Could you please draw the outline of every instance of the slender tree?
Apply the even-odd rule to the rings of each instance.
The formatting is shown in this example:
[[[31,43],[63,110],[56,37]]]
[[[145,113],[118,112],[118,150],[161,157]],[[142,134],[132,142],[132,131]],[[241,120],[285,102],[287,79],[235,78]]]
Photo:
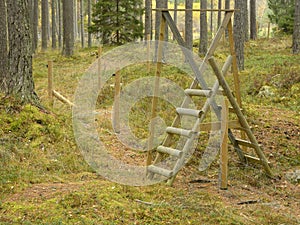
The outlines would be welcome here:
[[[217,23],[217,27],[219,28],[221,24],[222,14],[220,10],[218,13]],[[222,6],[222,0],[218,0],[218,9],[221,10]]]
[[[225,0],[225,9],[230,9],[230,0]],[[225,34],[226,37],[228,37],[228,29],[226,29]]]
[[[292,49],[294,54],[299,54],[300,52],[300,0],[295,0],[295,10],[294,23],[293,40],[293,44]]]
[[[234,19],[234,34],[235,44],[235,48],[237,55],[238,66],[240,70],[243,70],[244,68],[244,48],[245,34],[244,29],[245,31],[245,25],[244,23],[245,21],[242,15],[244,13],[243,10],[243,1],[239,0],[235,0],[235,9],[239,9],[239,10],[235,12]]]
[[[158,40],[159,39],[160,25],[161,19],[161,15],[159,11],[156,11],[155,18],[155,40]],[[166,0],[156,0],[156,7],[159,8],[168,8],[168,1]],[[165,40],[169,39],[168,38],[168,29],[166,25],[165,36]]]
[[[74,53],[74,7],[73,1],[68,0],[64,0],[62,1],[63,9],[63,47],[62,54],[66,56],[72,56]]]
[[[56,0],[52,0],[51,8],[52,22],[51,20],[52,26],[51,25],[52,29],[52,49],[56,49],[57,45],[56,46],[57,41],[56,34],[57,34],[56,29]]]
[[[193,7],[193,0],[185,0],[185,7],[188,11],[185,12],[185,38],[186,46],[188,49],[192,49],[193,45],[193,12],[191,10]]]
[[[34,90],[34,84],[32,74],[32,44],[31,39],[32,31],[31,31],[29,14],[28,5],[28,0],[16,0],[14,1],[7,1],[7,20],[9,49],[8,58],[9,63],[7,76],[5,76],[3,82],[5,83],[6,91],[5,89],[6,94],[15,96],[25,102],[29,102],[33,103],[38,104],[39,100]]]
[[[41,34],[42,38],[42,50],[46,50],[48,45],[48,23],[49,13],[48,4],[48,0],[42,0],[42,32]]]
[[[213,11],[211,11],[210,16],[210,31],[212,35],[213,33]],[[211,0],[210,3],[210,8],[213,9],[214,8],[213,4],[213,0]]]
[[[208,45],[208,37],[207,20],[207,12],[205,11],[201,11],[200,14],[200,40],[199,51],[199,55],[205,55],[207,51]],[[207,0],[201,0],[200,4],[200,8],[204,10],[205,9],[207,9]]]
[[[0,78],[0,91],[5,91],[6,89],[4,81],[5,76],[6,78],[7,72],[7,65],[8,67],[7,60],[8,53],[7,40],[7,23],[6,14],[7,16],[6,7],[6,0],[0,0],[0,28],[1,26],[0,33]]]
[[[145,0],[145,35],[144,37],[146,41],[148,35],[152,36],[152,0]]]
[[[244,28],[244,41],[248,41],[249,39],[249,15],[248,4],[248,0],[242,0],[241,3],[241,9],[242,13],[241,15],[243,20]]]
[[[84,48],[85,46],[84,30],[84,13],[83,4],[83,0],[80,0],[80,25],[81,41],[81,47]]]
[[[88,7],[87,6],[88,21],[88,27],[92,26],[91,25],[91,0],[89,0],[87,1]],[[92,37],[91,32],[88,32],[88,47],[91,47],[92,45]]]
[[[62,46],[62,19],[61,0],[57,0],[57,10],[58,14],[57,12],[58,16],[58,45],[60,49]]]
[[[255,40],[256,40],[257,36],[256,21],[256,0],[250,0],[250,39]]]
[[[174,0],[174,15],[173,16],[175,25],[177,26],[178,16],[177,10],[178,8],[178,0]],[[173,36],[173,40],[175,40],[175,36]]]

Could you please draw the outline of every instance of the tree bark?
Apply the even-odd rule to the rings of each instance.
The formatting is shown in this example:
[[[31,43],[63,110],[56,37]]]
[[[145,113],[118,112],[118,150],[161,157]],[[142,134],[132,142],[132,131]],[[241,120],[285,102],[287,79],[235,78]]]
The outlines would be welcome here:
[[[4,80],[7,75],[7,68],[8,64],[7,63],[8,49],[7,42],[8,44],[7,33],[7,21],[6,17],[7,13],[6,8],[6,1],[4,0],[0,0],[0,28],[1,26],[0,33],[0,91],[4,92],[6,89]]]
[[[245,25],[244,23],[245,21],[242,15],[244,13],[243,10],[243,2],[239,0],[235,0],[235,9],[239,9],[239,10],[235,12],[234,21],[234,32],[235,48],[237,55],[237,60],[239,69],[242,70],[244,69],[244,47],[245,35],[244,28],[245,30]]]
[[[58,45],[60,49],[62,46],[62,19],[61,4],[61,0],[57,0],[57,4],[58,20]]]
[[[48,4],[48,0],[42,0],[42,4],[41,8],[42,14],[42,30],[41,34],[42,38],[42,51],[47,49],[48,45],[48,21],[49,15]]]
[[[207,51],[208,45],[208,37],[207,20],[207,12],[203,11],[201,12],[200,13],[200,40],[199,51],[199,55],[205,55]],[[203,9],[207,9],[207,0],[201,0],[200,8]]]
[[[32,20],[33,28],[32,26],[33,38],[32,42],[33,44],[33,51],[35,52],[37,48],[38,44],[38,29],[39,13],[39,5],[38,0],[34,0],[33,5],[33,22]]]
[[[249,19],[248,4],[248,0],[242,0],[241,3],[242,1],[241,7],[242,15],[241,13],[242,19],[244,20],[243,24],[244,22],[244,41],[248,41],[249,39]]]
[[[186,47],[191,50],[193,46],[193,12],[191,11],[186,11],[185,14],[185,37]],[[192,9],[193,7],[193,0],[185,0],[185,8],[188,9]]]
[[[295,13],[293,37],[293,47],[292,45],[293,54],[299,54],[300,52],[300,0],[295,0]]]
[[[32,74],[32,45],[31,38],[32,32],[30,26],[28,8],[28,0],[16,0],[14,1],[7,1],[7,21],[8,29],[9,51],[8,55],[9,67],[9,76],[6,76],[4,80],[7,88],[6,93],[14,96],[21,99],[22,101],[27,102],[38,104],[38,98],[34,91],[34,84]]]
[[[92,26],[91,25],[91,0],[88,0],[87,3],[88,5],[87,10],[88,12],[87,11],[88,15],[88,27]],[[88,32],[88,47],[91,47],[92,45],[92,37],[90,32]]]
[[[210,16],[210,27],[211,35],[213,35],[213,11],[211,11]],[[214,8],[213,4],[213,0],[211,0],[210,3],[210,8],[213,9]]]
[[[159,40],[160,26],[161,16],[159,11],[156,11],[155,18],[155,40]],[[168,8],[168,1],[166,0],[156,0],[156,8]],[[169,39],[168,38],[168,28],[166,25],[165,36],[165,40]]]
[[[221,11],[218,12],[217,27],[219,28],[221,24],[222,15]],[[220,10],[222,7],[222,0],[218,0],[218,9]]]
[[[178,8],[178,0],[174,0],[174,15],[173,16],[175,25],[177,26],[178,16],[177,10]],[[173,34],[173,40],[175,40],[175,36]]]
[[[250,0],[250,39],[255,40],[257,39],[256,18],[256,0]]]
[[[63,49],[62,54],[66,56],[72,56],[74,53],[74,6],[73,1],[69,0],[63,0]]]
[[[84,48],[85,46],[84,30],[84,17],[83,0],[80,0],[80,28],[81,32],[80,30],[81,36],[81,47]]]
[[[144,39],[147,40],[147,36],[150,35],[151,37],[152,25],[151,19],[152,17],[152,0],[145,0],[145,32]]]
[[[56,49],[57,45],[56,44],[57,40],[56,35],[57,31],[56,33],[56,0],[52,0],[51,10],[52,12],[51,11],[52,15],[51,13],[52,17],[52,49]]]

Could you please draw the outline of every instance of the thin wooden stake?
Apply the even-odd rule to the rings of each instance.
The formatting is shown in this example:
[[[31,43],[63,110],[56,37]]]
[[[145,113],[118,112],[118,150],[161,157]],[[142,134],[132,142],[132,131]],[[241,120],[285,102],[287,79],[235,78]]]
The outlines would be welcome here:
[[[52,61],[48,61],[48,96],[51,107],[53,107],[54,100],[53,99],[53,63]]]
[[[150,73],[151,58],[150,49],[151,46],[149,45],[151,44],[150,41],[151,41],[150,38],[150,34],[147,34],[147,72]]]
[[[115,133],[120,133],[120,105],[119,107],[120,101],[120,82],[121,84],[120,76],[120,72],[118,69],[115,74],[115,86],[114,103],[113,120],[113,125]]]
[[[147,155],[146,165],[148,166],[152,163],[153,153],[153,147],[154,137],[155,125],[153,121],[153,120],[156,116],[158,98],[157,98],[159,90],[159,85],[162,67],[163,46],[163,44],[165,33],[166,19],[162,16],[161,15],[160,35],[159,40],[157,53],[156,74],[154,88],[154,95],[152,101],[151,115],[150,126],[150,133],[148,142]]]
[[[52,90],[52,92],[53,96],[54,96],[59,100],[62,102],[67,104],[72,107],[74,106],[74,103],[73,103],[65,97],[58,92],[54,90]]]
[[[101,62],[102,50],[102,46],[100,45],[98,49],[98,58],[97,63],[98,61],[97,65],[98,63],[98,86],[100,89],[102,84],[101,73]]]
[[[225,190],[227,189],[228,181],[228,138],[227,140],[228,134],[228,113],[229,111],[228,106],[229,104],[227,99],[225,99],[222,104],[221,123],[221,131],[222,139],[220,154],[220,189]]]

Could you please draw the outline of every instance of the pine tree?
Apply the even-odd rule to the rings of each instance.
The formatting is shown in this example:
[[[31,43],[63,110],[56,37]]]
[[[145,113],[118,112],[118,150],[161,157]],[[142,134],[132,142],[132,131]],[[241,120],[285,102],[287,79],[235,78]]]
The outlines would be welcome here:
[[[295,1],[293,0],[268,0],[268,5],[272,12],[273,13],[269,14],[269,18],[271,22],[277,24],[279,29],[283,31],[285,33],[291,34],[293,31],[294,19],[295,5]]]
[[[143,26],[140,20],[140,15],[143,15],[143,10],[136,6],[142,4],[141,0],[115,0],[111,1],[98,1],[94,6],[92,17],[93,24],[89,28],[89,32],[99,34],[99,38],[101,38],[103,44],[123,44],[127,42],[133,41],[143,36]]]

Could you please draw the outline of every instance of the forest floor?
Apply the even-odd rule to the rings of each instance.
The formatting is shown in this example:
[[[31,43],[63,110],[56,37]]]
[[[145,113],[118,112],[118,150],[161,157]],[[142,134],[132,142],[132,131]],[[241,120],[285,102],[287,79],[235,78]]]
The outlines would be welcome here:
[[[38,109],[29,105],[21,106],[15,99],[0,97],[0,224],[279,224],[300,224],[300,57],[290,54],[290,37],[267,40],[252,41],[247,43],[245,55],[246,68],[240,75],[243,104],[247,118],[270,163],[276,179],[271,179],[266,176],[262,167],[250,165],[242,165],[232,147],[229,148],[229,179],[228,190],[220,190],[218,182],[219,172],[219,163],[216,159],[205,172],[198,172],[198,162],[201,155],[201,146],[197,148],[196,153],[178,175],[172,187],[162,183],[149,186],[136,187],[123,185],[111,182],[95,172],[85,161],[75,142],[72,125],[72,111],[70,107],[56,100],[52,109],[47,96],[47,64],[50,59],[54,62],[54,88],[71,100],[79,80],[92,62],[96,60],[95,54],[96,48],[78,50],[73,58],[65,58],[55,51],[37,54],[34,58],[34,76],[37,92],[47,112]],[[110,113],[113,95],[111,85],[113,81],[109,81],[99,104],[101,113],[98,118],[99,132],[110,150],[115,151],[124,148],[111,130]],[[132,119],[139,125],[136,129],[143,136],[147,136],[147,128],[143,127],[145,121],[137,119],[144,116],[148,103],[147,99],[143,104],[137,105]],[[144,157],[137,157],[129,154],[126,162],[143,161]],[[218,58],[224,58],[224,46],[218,51]],[[135,68],[127,71],[128,77],[135,72]],[[171,68],[164,73],[175,73],[175,70]],[[123,86],[131,80],[124,77]],[[167,113],[163,111],[162,116],[167,118]]]

